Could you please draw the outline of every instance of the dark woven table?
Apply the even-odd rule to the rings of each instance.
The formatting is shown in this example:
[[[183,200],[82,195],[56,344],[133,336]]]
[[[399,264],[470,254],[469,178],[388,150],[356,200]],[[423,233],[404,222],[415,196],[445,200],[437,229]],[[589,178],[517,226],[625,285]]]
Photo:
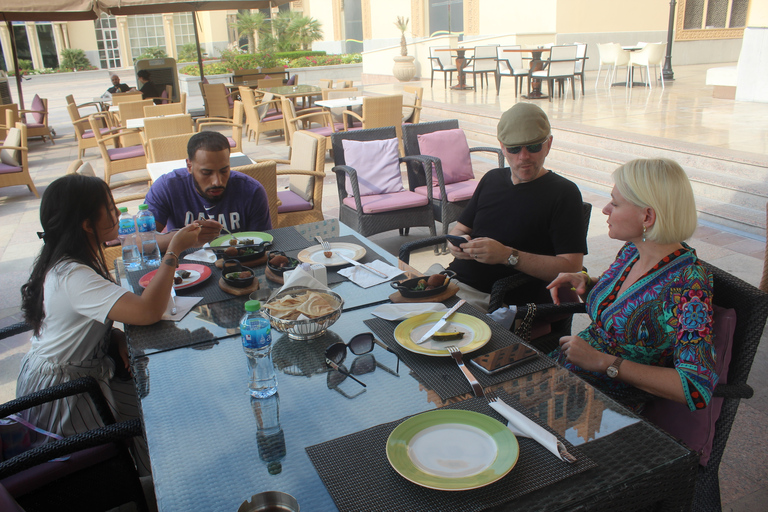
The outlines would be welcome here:
[[[211,268],[211,274],[209,278],[197,285],[187,288],[177,290],[177,295],[192,297],[203,297],[199,304],[206,304],[228,300],[234,296],[222,290],[218,283],[221,276],[221,272],[215,265],[201,262],[196,263],[197,264]],[[127,272],[127,276],[129,284],[137,295],[142,295],[144,288],[139,285],[139,280],[146,274],[152,270],[145,270]]]
[[[480,489],[450,492],[424,488],[403,478],[389,464],[385,451],[387,439],[391,432],[407,418],[403,418],[307,448],[306,451],[338,508],[341,512],[370,510],[387,511],[400,511],[404,510],[424,512],[450,510],[460,510],[464,512],[480,511],[512,500],[595,467],[594,463],[577,448],[569,447],[569,451],[579,460],[573,465],[559,460],[535,441],[519,436],[520,454],[516,465],[504,478]],[[489,415],[502,422],[507,423],[481,397],[450,405],[445,408],[467,410]],[[514,405],[508,395],[501,393],[499,397]]]

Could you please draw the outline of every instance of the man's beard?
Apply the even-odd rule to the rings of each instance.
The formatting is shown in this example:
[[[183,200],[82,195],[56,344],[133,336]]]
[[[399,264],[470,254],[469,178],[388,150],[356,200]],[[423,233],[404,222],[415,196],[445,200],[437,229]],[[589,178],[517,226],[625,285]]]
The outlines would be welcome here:
[[[223,198],[227,187],[210,187],[204,191],[195,180],[195,187],[202,197],[211,203],[216,203],[220,202]],[[214,196],[207,193],[213,190],[222,190],[222,194]]]

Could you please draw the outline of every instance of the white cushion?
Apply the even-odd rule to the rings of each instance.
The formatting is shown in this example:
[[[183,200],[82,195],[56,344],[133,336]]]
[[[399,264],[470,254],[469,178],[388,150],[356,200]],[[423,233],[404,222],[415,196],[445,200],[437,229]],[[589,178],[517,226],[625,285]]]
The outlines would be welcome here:
[[[96,176],[94,171],[90,163],[88,162],[84,162],[76,171],[77,173],[84,176],[94,177]]]
[[[403,92],[403,100],[402,119],[403,123],[407,122],[413,115],[415,108],[414,109],[417,99],[417,95],[413,93],[407,92]]]
[[[21,165],[20,160],[20,150],[1,149],[0,152],[0,162],[11,166],[18,167]],[[3,146],[21,146],[21,130],[15,127],[9,129]]]
[[[292,151],[291,156],[291,168],[298,170],[315,170],[315,164],[317,152],[318,140],[312,136],[297,130],[294,134]],[[289,190],[308,202],[312,202],[314,185],[312,176],[294,175],[289,177]]]

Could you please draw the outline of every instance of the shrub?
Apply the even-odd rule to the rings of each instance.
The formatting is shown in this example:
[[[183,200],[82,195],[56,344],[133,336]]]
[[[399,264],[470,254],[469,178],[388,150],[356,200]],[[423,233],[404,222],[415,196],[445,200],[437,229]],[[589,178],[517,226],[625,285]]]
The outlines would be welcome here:
[[[22,72],[27,71],[32,71],[33,69],[33,64],[31,60],[21,59],[19,59],[18,62],[19,68]]]
[[[197,61],[197,45],[194,43],[186,43],[178,48],[178,62],[190,62]]]
[[[327,55],[309,56],[293,59],[288,63],[288,67],[294,68],[336,65],[355,63],[362,62],[362,56],[359,54],[350,54],[346,55]]]
[[[150,47],[145,49],[143,53],[138,56],[135,60],[167,58],[167,54],[163,48],[157,47]]]
[[[276,57],[285,59],[289,60],[296,59],[301,57],[310,56],[322,56],[326,55],[326,51],[292,51],[288,52],[276,52],[275,55]]]
[[[213,75],[231,73],[232,70],[228,69],[226,65],[222,63],[213,63],[209,64],[204,64],[204,71],[205,75]],[[198,64],[192,64],[182,67],[179,71],[179,73],[195,76],[200,76]]]
[[[69,49],[63,49],[61,52],[60,68],[67,70],[85,70],[94,68],[82,49],[71,48]]]

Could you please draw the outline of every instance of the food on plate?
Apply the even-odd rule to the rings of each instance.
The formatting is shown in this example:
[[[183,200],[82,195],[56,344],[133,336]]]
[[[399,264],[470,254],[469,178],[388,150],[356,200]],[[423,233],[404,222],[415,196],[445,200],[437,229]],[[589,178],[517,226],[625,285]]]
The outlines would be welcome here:
[[[179,285],[183,283],[183,279],[187,278],[191,275],[189,271],[182,269],[175,271],[174,278],[174,283],[175,285]]]
[[[241,245],[254,245],[255,243],[253,239],[243,239],[238,242]]]
[[[230,280],[245,279],[249,278],[253,275],[251,271],[242,271],[240,272],[232,272],[225,275],[225,278]]]
[[[282,267],[289,266],[291,262],[287,256],[281,255],[277,255],[272,257],[269,261],[270,265],[274,267]]]
[[[413,291],[422,291],[427,289],[427,280],[425,279],[420,279],[417,283],[417,284],[413,289]]]
[[[269,302],[264,305],[271,315],[277,318],[285,320],[297,320],[301,314],[309,318],[317,318],[334,312],[339,306],[338,302],[332,297],[325,293],[310,290],[295,294],[290,294],[278,299]]]
[[[238,249],[233,246],[229,246],[224,252],[224,254],[231,257],[239,255],[238,254]]]
[[[326,258],[332,258],[333,254],[332,251],[324,251],[323,254]]]
[[[234,238],[230,238],[228,242],[230,246],[234,246],[238,245],[238,241],[237,239],[233,237]]]
[[[442,332],[438,331],[432,335],[432,339],[439,341],[444,341],[455,340],[463,338],[464,333],[459,331],[447,332]]]
[[[427,286],[430,286],[434,288],[441,286],[446,282],[447,276],[440,274],[434,274],[428,278],[427,282]]]
[[[183,279],[180,276],[176,275],[174,277],[174,283],[175,285],[179,285],[183,283]]]

